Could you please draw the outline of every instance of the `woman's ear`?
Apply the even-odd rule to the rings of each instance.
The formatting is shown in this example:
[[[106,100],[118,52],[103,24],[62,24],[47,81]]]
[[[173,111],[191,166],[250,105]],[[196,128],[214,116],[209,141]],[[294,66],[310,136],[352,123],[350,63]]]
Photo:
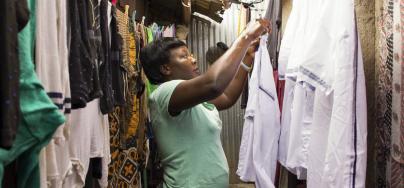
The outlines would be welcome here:
[[[171,75],[171,69],[169,65],[168,64],[164,64],[160,66],[160,71],[164,76],[168,76]]]

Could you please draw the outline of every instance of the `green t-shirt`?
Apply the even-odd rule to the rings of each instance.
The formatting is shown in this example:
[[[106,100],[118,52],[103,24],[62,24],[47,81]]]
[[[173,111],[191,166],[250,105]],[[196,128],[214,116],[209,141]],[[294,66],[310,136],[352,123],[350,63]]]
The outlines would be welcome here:
[[[183,111],[177,116],[171,116],[168,112],[168,105],[172,94],[176,86],[183,80],[174,80],[161,84],[150,96],[150,105],[152,124],[158,146],[158,150],[161,158],[164,170],[164,177],[163,188],[226,188],[229,186],[228,165],[221,143],[220,136],[222,125],[217,109],[212,104],[204,103],[197,105],[192,108]]]

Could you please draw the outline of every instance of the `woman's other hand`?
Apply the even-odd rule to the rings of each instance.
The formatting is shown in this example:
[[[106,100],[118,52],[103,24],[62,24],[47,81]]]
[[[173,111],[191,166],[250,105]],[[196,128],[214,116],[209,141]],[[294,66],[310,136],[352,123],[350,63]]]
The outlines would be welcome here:
[[[244,63],[249,66],[251,66],[253,64],[253,60],[255,55],[255,53],[257,50],[259,46],[260,40],[260,38],[255,39],[252,43],[251,43],[243,60],[243,64]]]

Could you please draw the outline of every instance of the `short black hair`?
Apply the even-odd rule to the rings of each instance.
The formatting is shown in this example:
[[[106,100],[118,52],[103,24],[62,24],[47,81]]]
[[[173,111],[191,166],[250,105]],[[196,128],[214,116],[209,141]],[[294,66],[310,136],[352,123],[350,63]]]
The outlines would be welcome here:
[[[160,66],[169,63],[170,59],[170,51],[179,47],[186,46],[186,44],[180,40],[176,38],[167,37],[167,38],[158,39],[147,45],[141,50],[140,55],[140,62],[142,66],[149,81],[153,84],[160,84],[164,82],[164,75],[160,71]]]
[[[209,65],[211,65],[218,59],[227,51],[229,47],[224,43],[223,42],[219,42],[214,46],[209,48],[206,53],[206,60]]]

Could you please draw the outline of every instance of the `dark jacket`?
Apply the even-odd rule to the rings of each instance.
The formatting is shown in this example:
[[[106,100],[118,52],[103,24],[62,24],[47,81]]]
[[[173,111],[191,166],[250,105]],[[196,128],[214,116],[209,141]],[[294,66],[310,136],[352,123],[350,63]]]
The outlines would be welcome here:
[[[18,46],[18,32],[27,24],[29,17],[29,12],[26,0],[4,0],[0,2],[0,58],[2,61],[0,64],[0,139],[0,147],[7,149],[11,147],[15,138],[20,116],[19,105],[19,79],[20,73],[19,69]]]

